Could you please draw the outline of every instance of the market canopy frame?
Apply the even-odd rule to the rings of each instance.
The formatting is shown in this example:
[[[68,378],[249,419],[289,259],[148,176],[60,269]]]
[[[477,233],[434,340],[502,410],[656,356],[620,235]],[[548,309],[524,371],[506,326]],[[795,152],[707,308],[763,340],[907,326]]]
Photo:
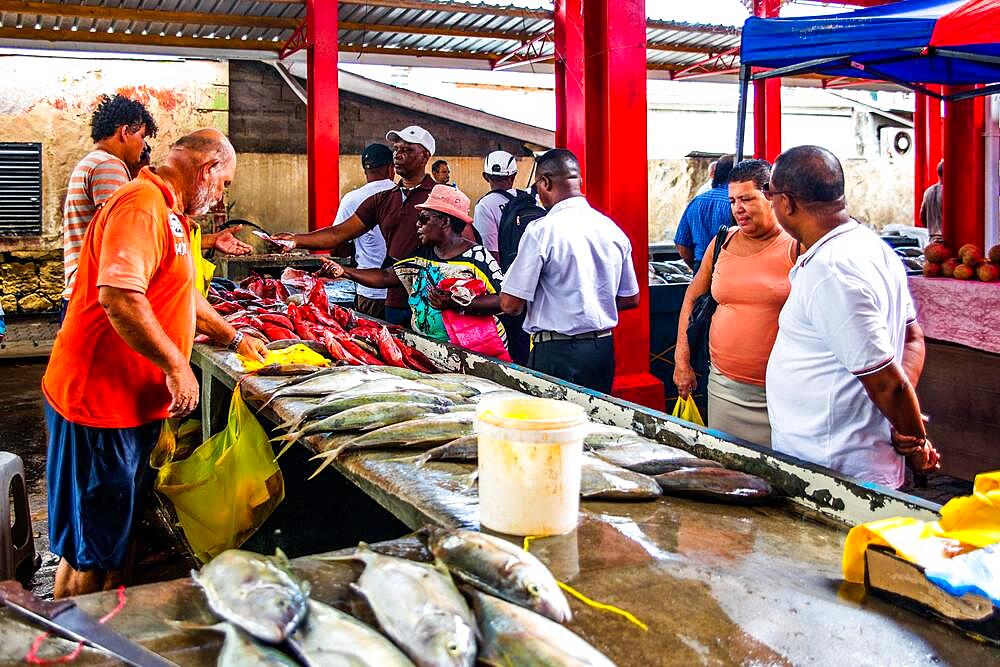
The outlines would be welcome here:
[[[833,77],[849,77],[888,81],[940,100],[956,101],[1000,92],[1000,4],[994,0],[905,0],[901,2],[835,15],[787,18],[748,18],[744,25],[741,38],[740,93],[736,156],[743,156],[748,86],[750,81],[809,74]],[[975,87],[946,94],[927,88],[924,84]]]

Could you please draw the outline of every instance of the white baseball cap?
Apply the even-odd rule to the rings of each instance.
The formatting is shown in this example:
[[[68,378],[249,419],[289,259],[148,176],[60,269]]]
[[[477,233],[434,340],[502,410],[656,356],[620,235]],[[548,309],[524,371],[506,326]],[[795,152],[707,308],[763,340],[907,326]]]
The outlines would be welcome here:
[[[488,175],[504,176],[508,176],[516,174],[518,170],[517,162],[513,155],[506,151],[499,150],[491,152],[486,158],[484,165],[484,173]]]
[[[389,131],[386,135],[386,140],[391,142],[400,141],[421,145],[427,149],[432,156],[435,152],[435,141],[432,135],[426,130],[418,126],[410,126],[398,131]]]

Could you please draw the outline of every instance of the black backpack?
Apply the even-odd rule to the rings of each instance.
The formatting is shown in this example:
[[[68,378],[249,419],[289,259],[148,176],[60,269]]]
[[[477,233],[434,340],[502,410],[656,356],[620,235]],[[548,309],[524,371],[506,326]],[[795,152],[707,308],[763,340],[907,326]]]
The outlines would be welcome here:
[[[503,208],[498,228],[498,245],[499,263],[502,270],[506,272],[517,256],[520,240],[530,223],[546,215],[546,210],[537,204],[535,196],[532,192],[518,190],[516,196],[507,191],[497,191],[509,201]]]

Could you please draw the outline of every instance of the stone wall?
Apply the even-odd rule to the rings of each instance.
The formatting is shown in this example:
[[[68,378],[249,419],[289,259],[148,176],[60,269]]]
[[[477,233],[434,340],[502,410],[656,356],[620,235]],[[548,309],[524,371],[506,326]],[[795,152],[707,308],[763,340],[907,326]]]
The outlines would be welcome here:
[[[63,255],[61,250],[50,251],[13,251],[0,253],[0,303],[5,313],[36,313],[59,310],[64,283]]]
[[[70,173],[77,162],[92,148],[89,123],[98,95],[121,92],[145,103],[159,125],[159,136],[151,141],[153,162],[164,157],[172,140],[202,126],[228,131],[228,68],[225,63],[206,61],[179,61],[95,59],[23,56],[0,56],[0,142],[42,142],[42,235],[33,236],[0,237],[0,288],[5,310],[34,312],[56,307],[60,291],[49,283],[62,282],[61,254],[62,242],[62,206]]]
[[[291,90],[272,66],[254,61],[230,61],[231,106],[230,111],[231,138],[238,152],[253,153],[304,154],[306,149],[306,121],[305,106]],[[339,102],[339,123],[341,152],[346,155],[359,155],[368,143],[383,142],[387,131],[415,124],[424,127],[434,136],[438,154],[454,156],[483,156],[499,147],[517,156],[524,152],[520,141],[485,130],[341,91]]]

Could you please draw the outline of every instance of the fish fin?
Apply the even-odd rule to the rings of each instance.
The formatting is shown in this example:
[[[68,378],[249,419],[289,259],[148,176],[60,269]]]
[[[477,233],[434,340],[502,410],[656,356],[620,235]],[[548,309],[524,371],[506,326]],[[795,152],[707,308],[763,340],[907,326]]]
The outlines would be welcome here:
[[[276,547],[274,557],[282,566],[286,567],[290,565],[290,561],[284,551],[280,547]]]
[[[176,629],[184,631],[214,631],[223,633],[227,632],[229,626],[228,622],[223,621],[212,624],[201,624],[188,621],[184,621],[173,619],[165,619],[166,624]]]
[[[478,484],[478,468],[467,475],[463,476],[460,476],[460,479],[464,477],[462,489],[464,491],[469,491],[475,488]]]
[[[420,469],[425,465],[431,460],[432,456],[430,450],[420,455],[411,457],[406,457],[405,461],[406,460],[412,462],[415,468]],[[403,458],[398,460],[404,460]]]
[[[294,441],[299,434],[296,432],[290,432],[280,435],[276,436],[270,439],[270,442],[274,443],[275,442]]]
[[[451,572],[445,563],[439,558],[435,557],[432,567],[437,570],[441,573],[447,576],[451,577]]]
[[[276,461],[288,451],[298,441],[294,440],[290,440],[292,441],[287,442],[275,456],[274,459]]]

